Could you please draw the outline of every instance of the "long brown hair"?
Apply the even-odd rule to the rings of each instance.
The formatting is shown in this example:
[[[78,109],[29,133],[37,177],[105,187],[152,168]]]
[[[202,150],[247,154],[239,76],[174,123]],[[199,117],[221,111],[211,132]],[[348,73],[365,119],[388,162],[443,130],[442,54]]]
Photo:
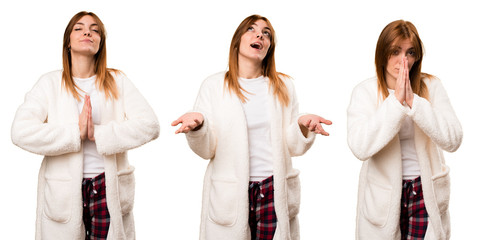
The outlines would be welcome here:
[[[269,78],[269,85],[274,94],[283,106],[288,106],[289,100],[290,100],[286,86],[280,76],[287,77],[287,75],[276,71],[274,54],[275,52],[275,32],[272,25],[267,18],[257,15],[251,15],[243,20],[237,28],[232,38],[229,55],[229,68],[225,75],[224,86],[228,89],[230,93],[235,93],[242,102],[246,102],[247,99],[242,92],[242,89],[238,81],[239,72],[238,59],[239,49],[242,36],[252,24],[259,20],[264,20],[271,31],[271,44],[265,57],[262,62],[263,75]]]
[[[99,34],[101,39],[98,52],[94,55],[95,63],[96,85],[99,90],[105,93],[106,98],[116,99],[118,96],[118,92],[115,80],[111,74],[111,72],[117,73],[118,70],[107,68],[106,57],[106,33],[104,25],[97,15],[91,12],[81,11],[73,16],[65,29],[63,41],[63,52],[62,56],[63,60],[63,65],[62,82],[67,91],[71,93],[79,101],[81,96],[77,91],[77,87],[73,79],[71,68],[72,67],[70,47],[70,35],[76,23],[83,17],[87,15],[92,16],[98,25]]]
[[[392,55],[394,50],[393,48],[393,44],[400,40],[411,40],[415,53],[415,61],[409,72],[409,76],[413,92],[421,97],[428,99],[428,90],[423,78],[430,78],[431,75],[421,72],[422,61],[424,52],[424,47],[416,28],[410,21],[398,20],[390,23],[384,28],[380,35],[376,45],[375,62],[377,77],[378,91],[383,97],[383,101],[389,94],[386,79],[386,69],[389,59]]]

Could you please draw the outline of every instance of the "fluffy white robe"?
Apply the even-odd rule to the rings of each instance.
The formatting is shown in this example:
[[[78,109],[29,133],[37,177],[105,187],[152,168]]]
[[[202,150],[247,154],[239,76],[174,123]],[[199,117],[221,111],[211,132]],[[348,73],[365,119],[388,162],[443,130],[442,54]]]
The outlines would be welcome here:
[[[240,99],[234,94],[224,89],[224,77],[226,73],[222,72],[211,76],[204,81],[200,89],[193,111],[202,113],[205,119],[202,127],[197,131],[192,131],[187,134],[187,140],[192,150],[201,157],[210,161],[205,174],[204,182],[200,234],[200,240],[245,240],[250,239],[250,232],[248,222],[248,208],[249,158],[247,126]],[[292,168],[291,156],[297,156],[306,152],[314,142],[315,134],[309,133],[306,139],[302,134],[298,122],[298,104],[293,85],[290,79],[284,79],[290,98],[289,107],[283,107],[270,91],[269,95],[268,108],[271,118],[271,134],[274,169],[274,203],[278,221],[274,240],[299,240],[299,232],[297,215],[299,210],[300,198],[300,192],[299,171]]]
[[[401,126],[406,116],[410,116],[414,122],[415,145],[420,166],[425,205],[429,215],[427,231],[425,239],[440,240],[450,239],[450,227],[448,207],[449,203],[450,189],[449,169],[444,160],[442,149],[451,152],[455,151],[461,144],[463,134],[461,126],[453,110],[448,97],[439,79],[424,79],[429,91],[429,101],[415,94],[412,107],[404,106],[391,94],[383,102],[377,100],[377,78],[371,78],[359,84],[353,91],[350,104],[348,108],[348,143],[355,156],[364,162],[360,173],[358,193],[356,239],[381,240],[400,239],[400,206],[402,187],[402,164],[400,143],[398,135]]]
[[[83,154],[78,123],[79,115],[76,100],[62,87],[61,78],[62,71],[55,71],[43,75],[31,90],[26,94],[24,103],[17,109],[11,132],[12,141],[16,145],[28,151],[45,156],[41,165],[38,178],[36,233],[36,239],[49,240],[67,239],[72,240],[84,240],[85,234],[82,217],[83,213],[82,202]],[[112,73],[116,81],[119,94],[119,98],[113,101],[105,99],[103,92],[100,100],[101,124],[94,126],[94,134],[98,153],[104,156],[107,197],[107,204],[111,219],[108,235],[108,239],[123,240],[135,238],[134,224],[132,211],[134,199],[134,167],[129,164],[127,158],[127,150],[140,146],[158,137],[159,131],[158,121],[153,111],[144,98],[129,80],[122,74],[116,74]]]

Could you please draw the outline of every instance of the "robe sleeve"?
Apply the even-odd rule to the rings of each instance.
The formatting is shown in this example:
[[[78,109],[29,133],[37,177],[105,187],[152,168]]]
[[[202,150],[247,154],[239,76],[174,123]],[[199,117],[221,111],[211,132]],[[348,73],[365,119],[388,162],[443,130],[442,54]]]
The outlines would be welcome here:
[[[431,84],[428,86],[430,101],[415,94],[412,108],[409,114],[418,127],[436,144],[443,149],[450,152],[456,151],[462,142],[463,134],[462,128],[460,123],[456,116],[446,92],[440,80],[438,79],[431,79]]]
[[[287,86],[289,85],[291,90],[290,92],[291,100],[290,105],[291,103],[291,110],[289,122],[287,126],[286,133],[286,140],[290,156],[298,156],[302,155],[313,145],[315,138],[315,133],[308,131],[307,137],[304,136],[302,132],[298,123],[298,118],[306,114],[299,114],[299,104],[297,98],[295,89],[291,80],[287,79],[286,82]]]
[[[148,142],[157,138],[159,134],[159,124],[156,116],[153,110],[145,99],[129,79],[122,75],[120,75],[123,81],[117,81],[117,84],[124,84],[120,89],[124,92],[120,94],[123,98],[125,120],[120,122],[116,121],[111,121],[107,124],[97,125],[94,126],[94,135],[98,153],[108,155],[119,153],[138,147]]]
[[[212,109],[211,102],[212,104],[211,93],[211,82],[204,81],[201,86],[192,112],[198,112],[202,114],[204,119],[203,125],[199,130],[187,132],[186,136],[187,140],[190,147],[195,153],[204,159],[212,159],[215,155],[217,140],[215,134],[214,125],[211,119],[212,113]]]
[[[15,115],[11,130],[11,138],[13,143],[21,148],[36,154],[48,156],[54,156],[74,152],[78,152],[81,148],[80,133],[78,123],[48,123],[48,117],[49,101],[49,94],[53,95],[57,93],[52,92],[51,81],[48,77],[43,76],[25,96],[24,103],[20,105]]]
[[[353,90],[350,103],[347,112],[347,139],[349,147],[355,156],[362,161],[367,160],[384,148],[398,133],[401,127],[403,121],[407,115],[407,109],[391,94],[382,102],[377,103],[377,92],[365,87],[373,87],[373,85],[360,84]]]

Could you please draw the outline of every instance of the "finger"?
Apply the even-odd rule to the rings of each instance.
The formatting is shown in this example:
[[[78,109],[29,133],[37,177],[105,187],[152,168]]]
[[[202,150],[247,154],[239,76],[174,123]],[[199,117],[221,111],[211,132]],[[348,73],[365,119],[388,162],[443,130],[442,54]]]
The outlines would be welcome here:
[[[402,81],[401,83],[404,84],[404,82],[403,81],[405,80],[404,76],[405,78],[404,73],[405,69],[409,69],[405,67],[406,59],[404,58],[402,58],[401,67],[400,66],[399,76]]]
[[[89,118],[87,122],[89,135],[91,135],[90,132],[93,131],[93,123],[91,114],[89,114]]]
[[[188,125],[188,127],[191,131],[192,130],[199,126],[199,125],[196,121]]]
[[[88,107],[86,103],[87,102],[86,97],[86,95],[84,99],[84,104],[82,108],[82,114],[85,110],[86,112],[87,107]]]
[[[187,127],[182,124],[182,125],[175,133],[175,134],[182,133],[188,133],[189,131]]]
[[[197,125],[198,126],[202,124],[202,122],[198,119],[194,119],[194,120]]]
[[[182,131],[180,132],[184,133],[188,133],[190,130],[191,129],[187,126],[183,126],[182,129]]]
[[[409,71],[408,66],[409,65],[405,66],[404,70],[405,74],[404,77],[406,81],[409,77]],[[406,64],[408,64],[407,62]]]
[[[182,127],[181,127],[175,131],[175,134],[181,133],[182,131]]]
[[[91,99],[89,95],[87,101],[88,102],[88,106],[91,108],[92,107],[91,103]]]
[[[309,127],[311,123],[311,119],[308,119],[303,125],[305,126],[303,127],[309,128]]]
[[[409,78],[408,77],[406,82],[407,82],[406,86],[407,84],[407,89],[410,91],[412,91],[411,83]]]
[[[89,114],[87,114],[89,122],[90,121],[92,121],[92,108],[90,107],[89,106],[88,111],[87,113]]]
[[[318,124],[315,132],[325,136],[329,136],[329,133],[325,131],[321,125],[319,124]]]
[[[327,125],[331,125],[333,123],[329,120],[325,119],[321,117],[320,116],[320,121],[319,122]]]
[[[404,63],[404,59],[402,58],[399,71],[400,74],[403,73],[404,68],[405,64]]]
[[[183,122],[183,119],[180,118],[176,120],[171,123],[171,126],[177,126],[178,124]]]
[[[176,130],[175,133],[175,134],[179,134],[180,132],[180,128]]]

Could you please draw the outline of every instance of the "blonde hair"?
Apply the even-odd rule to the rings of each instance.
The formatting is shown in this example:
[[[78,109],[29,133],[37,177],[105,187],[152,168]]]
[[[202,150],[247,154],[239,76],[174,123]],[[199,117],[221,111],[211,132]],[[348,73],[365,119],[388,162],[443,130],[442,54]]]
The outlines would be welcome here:
[[[104,25],[97,15],[91,12],[81,11],[73,16],[65,29],[63,41],[63,55],[62,53],[63,63],[62,84],[65,89],[73,95],[75,99],[80,100],[81,95],[77,92],[77,87],[73,79],[71,68],[72,67],[70,47],[70,35],[76,23],[83,17],[87,15],[91,16],[96,21],[101,39],[98,52],[94,56],[95,60],[95,64],[96,84],[99,90],[104,92],[107,99],[108,98],[117,99],[118,95],[118,92],[115,80],[111,74],[112,72],[118,74],[119,70],[107,68],[106,57],[106,33]]]
[[[377,77],[378,93],[383,96],[383,100],[389,95],[386,80],[386,69],[389,59],[395,50],[394,44],[401,40],[410,40],[413,46],[415,53],[415,61],[409,72],[409,76],[413,92],[421,97],[428,99],[428,90],[423,78],[431,78],[431,75],[421,72],[422,61],[424,52],[423,44],[415,27],[410,21],[398,20],[390,23],[384,28],[380,35],[376,45],[375,62]]]
[[[229,55],[229,68],[225,75],[224,86],[231,93],[235,93],[242,102],[246,102],[247,99],[242,92],[242,89],[238,81],[239,72],[238,59],[239,49],[242,36],[252,24],[259,20],[264,20],[271,31],[271,44],[265,57],[262,62],[263,75],[269,78],[269,85],[274,94],[283,106],[288,106],[290,100],[286,86],[282,79],[279,77],[288,77],[288,75],[276,71],[274,55],[275,51],[275,32],[272,25],[267,18],[257,15],[251,15],[243,20],[237,28],[232,38]]]

